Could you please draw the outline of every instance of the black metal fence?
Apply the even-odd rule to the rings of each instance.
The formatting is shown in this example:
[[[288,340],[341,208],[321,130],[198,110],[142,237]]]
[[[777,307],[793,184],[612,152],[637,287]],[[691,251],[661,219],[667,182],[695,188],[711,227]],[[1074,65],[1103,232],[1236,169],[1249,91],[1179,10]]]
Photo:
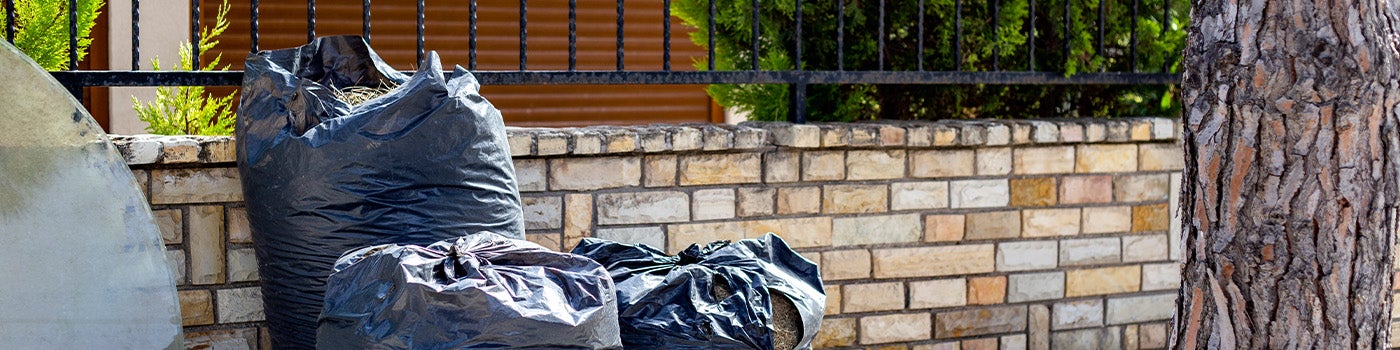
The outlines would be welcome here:
[[[1137,66],[1139,0],[1132,0],[1132,36],[1128,44],[1131,66],[1128,71],[1082,73],[1067,75],[1062,72],[1036,70],[1035,39],[1037,34],[1034,25],[1027,25],[1027,70],[1007,71],[996,68],[991,71],[962,71],[963,0],[956,0],[955,20],[957,30],[951,44],[955,46],[957,69],[950,71],[925,71],[923,59],[918,60],[917,70],[887,70],[885,63],[886,27],[885,0],[879,0],[878,70],[846,70],[840,64],[847,49],[844,13],[836,15],[838,21],[837,38],[838,69],[834,70],[803,70],[798,63],[795,70],[775,71],[759,69],[759,40],[753,40],[750,70],[715,71],[716,2],[743,0],[708,0],[710,14],[708,26],[708,71],[673,71],[670,64],[672,32],[671,0],[664,0],[663,17],[663,70],[625,70],[624,0],[617,0],[616,70],[576,70],[576,0],[569,0],[569,65],[567,70],[530,70],[529,65],[527,0],[519,0],[519,69],[514,71],[477,71],[477,0],[469,0],[470,52],[468,66],[483,84],[529,85],[534,84],[790,84],[791,121],[805,122],[806,86],[810,84],[917,84],[940,85],[980,84],[1005,85],[1170,85],[1179,82],[1179,75],[1170,73],[1165,66],[1153,72],[1141,72]],[[51,72],[54,77],[81,98],[82,87],[105,86],[236,86],[242,82],[242,71],[161,71],[139,70],[140,0],[131,0],[131,70],[71,70]],[[78,0],[68,0],[68,59],[71,67],[78,67]],[[797,21],[792,29],[796,39],[793,46],[797,60],[803,60],[803,0],[795,1]],[[425,0],[417,0],[416,55],[421,62],[424,54]],[[259,50],[259,0],[250,0],[250,52]],[[15,41],[16,25],[15,0],[3,0],[6,39]],[[191,42],[200,42],[201,0],[191,0]],[[307,0],[306,35],[309,42],[316,37],[316,0]],[[1105,40],[1104,0],[1098,0],[1097,39],[1098,54],[1102,54]],[[371,0],[363,0],[362,37],[371,41]],[[918,32],[922,35],[925,25],[925,0],[906,0],[918,2]],[[759,36],[759,0],[752,0],[754,38]],[[1071,31],[1070,21],[1065,20],[1064,51],[1067,63]],[[1036,22],[1036,0],[1029,0],[1029,22]],[[200,67],[198,45],[191,45],[194,67]],[[1164,0],[1162,19],[1170,18],[1170,0]],[[923,52],[925,42],[920,34],[917,52]],[[1064,16],[1070,17],[1070,1],[1065,1]],[[989,0],[995,10],[1002,0]],[[845,4],[857,0],[833,0]],[[1168,26],[1161,26],[1164,35]],[[835,6],[840,12],[845,6]]]

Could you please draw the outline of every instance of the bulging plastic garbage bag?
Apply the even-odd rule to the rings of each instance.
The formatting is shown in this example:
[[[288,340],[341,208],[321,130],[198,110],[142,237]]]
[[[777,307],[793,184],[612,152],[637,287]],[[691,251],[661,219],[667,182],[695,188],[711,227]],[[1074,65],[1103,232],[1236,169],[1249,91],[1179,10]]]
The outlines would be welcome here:
[[[478,93],[479,83],[458,66],[450,79],[444,79],[436,53],[431,53],[411,79],[389,67],[358,36],[322,37],[302,47],[253,53],[247,59],[236,130],[237,158],[258,262],[266,316],[274,348],[313,348],[326,280],[336,259],[347,252],[367,246],[396,243],[422,245],[479,232],[491,232],[513,237],[523,236],[522,211],[504,127],[499,111]],[[357,105],[341,100],[341,90],[358,87],[381,88],[394,87],[390,92]]]
[[[552,251],[534,243],[490,234],[481,234],[440,242],[424,247],[412,245],[379,245],[354,251],[338,260],[329,281],[318,334],[318,347],[325,349],[436,349],[485,348],[620,348],[615,287],[605,268],[586,257]]]
[[[606,267],[617,285],[620,329],[626,349],[809,349],[824,314],[825,296],[817,265],[797,254],[779,236],[768,234],[758,239],[746,239],[733,243],[721,241],[702,246],[693,244],[675,257],[643,244],[630,245],[587,237],[571,252],[594,259]]]

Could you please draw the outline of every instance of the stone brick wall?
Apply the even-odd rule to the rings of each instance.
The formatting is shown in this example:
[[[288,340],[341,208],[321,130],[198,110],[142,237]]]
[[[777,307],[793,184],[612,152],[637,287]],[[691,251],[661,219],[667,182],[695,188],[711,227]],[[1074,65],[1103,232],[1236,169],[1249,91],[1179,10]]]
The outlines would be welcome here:
[[[1035,121],[967,121],[932,123],[791,125],[783,123],[564,129],[510,129],[510,142],[526,211],[528,239],[555,249],[569,249],[586,236],[651,244],[675,253],[691,243],[748,238],[775,231],[821,267],[828,295],[827,315],[817,341],[819,347],[925,349],[1162,348],[1178,285],[1179,236],[1172,216],[1182,163],[1176,141],[1178,125],[1166,118]],[[188,346],[264,347],[266,343],[257,273],[230,138],[136,136],[116,140],[138,177],[143,180],[177,272]]]

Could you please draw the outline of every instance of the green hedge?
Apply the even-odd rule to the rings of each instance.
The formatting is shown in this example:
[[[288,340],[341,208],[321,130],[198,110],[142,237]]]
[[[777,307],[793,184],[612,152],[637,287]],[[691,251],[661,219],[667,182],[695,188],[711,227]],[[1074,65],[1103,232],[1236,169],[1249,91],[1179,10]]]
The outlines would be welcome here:
[[[1078,116],[1173,115],[1179,108],[1168,86],[1133,86],[961,85],[854,85],[810,85],[807,90],[809,121],[849,121],[865,119],[937,119],[975,117],[1015,118],[1020,117]],[[1056,72],[1129,71],[1132,0],[1106,0],[1105,51],[1097,55],[1098,0],[1041,0],[1036,3],[1035,69]],[[924,52],[918,52],[918,1],[906,0],[885,0],[886,25],[885,70],[916,70],[919,57],[923,59],[925,71],[955,71],[954,38],[954,0],[925,0]],[[1026,28],[1030,5],[1027,0],[1001,0],[997,32],[993,32],[993,2],[963,2],[962,45],[963,71],[993,71],[994,48],[1001,71],[1029,70]],[[1137,64],[1140,71],[1159,72],[1164,66],[1174,73],[1178,70],[1190,3],[1185,0],[1139,0]],[[716,70],[750,70],[752,39],[752,6],[749,0],[716,0]],[[795,0],[760,0],[760,67],[764,70],[794,70]],[[803,1],[803,68],[807,70],[837,70],[837,0]],[[845,13],[845,70],[877,70],[878,0],[843,0]],[[784,84],[716,84],[707,90],[720,104],[748,112],[754,120],[786,120],[788,112],[788,86]],[[697,28],[690,39],[703,47],[708,45],[709,0],[675,0],[672,9],[687,25]],[[1065,19],[1072,23],[1069,62],[1063,56]],[[1162,36],[1164,1],[1171,5],[1169,28]],[[706,69],[707,63],[702,56],[695,64],[698,69]],[[1070,1],[1070,16],[1065,16],[1065,1]]]

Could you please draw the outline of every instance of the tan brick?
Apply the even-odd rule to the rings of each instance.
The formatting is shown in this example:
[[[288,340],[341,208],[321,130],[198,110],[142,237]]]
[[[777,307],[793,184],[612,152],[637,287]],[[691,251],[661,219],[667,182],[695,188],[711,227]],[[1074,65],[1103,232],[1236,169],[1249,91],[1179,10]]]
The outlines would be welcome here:
[[[927,182],[903,182],[890,184],[891,200],[891,210],[911,210],[948,208],[948,183],[941,181],[929,181]]]
[[[222,329],[193,332],[184,332],[185,339],[183,343],[186,349],[254,349],[258,344],[258,328],[249,327],[245,328]]]
[[[737,215],[741,217],[768,216],[774,214],[774,197],[777,190],[765,187],[763,188],[739,188],[737,191]]]
[[[1167,328],[1166,324],[1142,324],[1139,329],[1139,345],[1144,349],[1152,349],[1165,348],[1167,345]],[[1391,334],[1398,334],[1394,330],[1393,324]],[[1391,344],[1396,344],[1397,342],[1391,340]]]
[[[727,188],[722,188],[718,189],[707,189],[695,191],[692,195],[692,212],[691,220],[699,221],[703,220],[726,219],[732,218],[736,216],[736,199],[735,190]]]
[[[671,191],[653,191],[649,192],[603,193],[597,195],[597,221],[599,225],[613,225],[682,222],[690,221],[690,202],[689,197],[685,192]]]
[[[738,221],[667,225],[667,232],[669,240],[668,251],[677,252],[693,243],[707,243],[719,240],[729,240],[734,241],[747,238],[758,238],[770,232],[782,237],[793,248],[804,248],[828,246],[832,245],[832,219],[828,217],[808,217],[801,218]]]
[[[1083,208],[1082,233],[1087,234],[1116,233],[1127,232],[1132,228],[1132,208],[1128,206],[1115,206],[1111,207],[1089,207]]]
[[[762,168],[761,155],[754,153],[735,153],[731,154],[709,154],[682,156],[678,169],[680,186],[723,184],[756,183],[761,182]]]
[[[255,252],[253,248],[240,248],[236,249],[229,249],[227,253],[227,262],[228,278],[230,282],[244,282],[257,281],[259,278],[258,266]]]
[[[566,129],[572,133],[573,141],[573,154],[578,155],[598,154],[603,152],[604,143],[603,136],[595,130],[585,129]]]
[[[877,127],[880,140],[879,144],[882,146],[901,146],[905,144],[907,132],[903,127],[892,125],[881,125]]]
[[[548,229],[559,229],[561,226],[562,201],[560,196],[522,196],[521,203],[524,214],[525,227],[527,230]]]
[[[1129,172],[1137,170],[1137,152],[1136,145],[1130,144],[1095,144],[1077,146],[1077,150],[1075,172],[1084,173]]]
[[[1172,262],[1171,263],[1149,264],[1144,264],[1142,268],[1142,290],[1146,291],[1159,290],[1174,290],[1180,287],[1181,269],[1178,263]],[[1393,314],[1400,315],[1400,313],[1394,313]]]
[[[821,326],[812,342],[813,348],[831,348],[855,345],[856,335],[856,318],[828,318],[822,320]]]
[[[163,240],[165,244],[178,244],[182,242],[184,233],[183,226],[183,216],[181,211],[177,209],[169,209],[165,210],[156,210],[152,211]]]
[[[591,190],[635,186],[640,185],[641,173],[641,159],[637,157],[592,157],[588,158],[571,158],[549,159],[549,168],[550,190]]]
[[[968,304],[967,281],[961,278],[944,279],[909,282],[909,309],[939,308],[963,306]]]
[[[216,304],[219,323],[259,322],[265,319],[264,314],[262,292],[261,287],[247,287],[234,289],[221,289],[217,291],[217,300]]]
[[[1130,266],[1110,267],[1067,271],[1066,276],[1066,297],[1077,297],[1081,296],[1113,294],[1135,292],[1139,290],[1141,279],[1141,268],[1137,265]]]
[[[1102,299],[1090,299],[1088,300],[1079,300],[1054,303],[1052,315],[1053,315],[1052,326],[1054,330],[1073,329],[1091,327],[1100,327],[1104,325],[1104,307]]]
[[[778,215],[803,214],[814,214],[820,212],[821,206],[821,187],[812,186],[810,187],[783,187],[778,189],[776,202],[777,208]]]
[[[173,136],[175,137],[163,137],[160,141],[162,145],[162,157],[161,162],[166,164],[179,163],[186,163],[197,162],[199,159],[200,148],[197,141],[187,137]]]
[[[1001,239],[1017,238],[1021,236],[1021,214],[1017,211],[1000,211],[996,212],[966,213],[966,224],[963,239],[970,240]]]
[[[553,132],[536,134],[536,155],[556,155],[568,153],[569,135],[563,133]]]
[[[872,251],[874,278],[930,277],[993,272],[995,264],[994,246],[990,244],[879,249]]]
[[[1083,125],[1073,122],[1059,122],[1058,125],[1060,131],[1061,141],[1068,143],[1083,142],[1084,140],[1084,129]]]
[[[898,314],[864,317],[860,319],[860,344],[877,344],[899,342],[905,342],[925,340],[931,338],[932,324],[929,313],[915,313],[911,314]]]
[[[850,124],[851,134],[851,146],[874,146],[879,145],[878,130],[876,126],[872,126],[859,124]]]
[[[1182,154],[1182,147],[1174,143],[1156,143],[1152,144],[1143,144],[1139,145],[1139,163],[1138,170],[1143,171],[1182,170],[1184,167],[1184,160]]]
[[[187,216],[189,232],[188,248],[190,256],[190,265],[189,276],[192,284],[199,285],[217,284],[224,283],[226,279],[225,266],[225,252],[224,211],[222,206],[195,206],[189,208]]]
[[[848,153],[846,158],[847,174],[847,180],[870,180],[903,178],[905,174],[905,152],[901,150],[853,150]]]
[[[767,129],[772,133],[775,145],[801,148],[811,148],[820,146],[820,129],[812,125],[797,125],[784,123]]]
[[[1108,324],[1121,324],[1157,321],[1166,321],[1171,319],[1175,308],[1177,294],[1172,293],[1114,298],[1108,299],[1106,317]]]
[[[547,190],[547,182],[546,175],[547,161],[543,159],[514,159],[514,166],[518,190],[521,192],[538,192]]]
[[[951,146],[959,144],[959,129],[945,125],[933,125],[933,140],[932,142],[934,146]]]
[[[1043,305],[1030,305],[1028,311],[1029,315],[1028,320],[1029,325],[1027,333],[1028,343],[1027,349],[1032,350],[1049,350],[1050,339],[1049,338],[1049,310],[1047,306]]]
[[[1163,231],[1168,229],[1170,225],[1170,213],[1168,213],[1168,203],[1161,203],[1163,204],[1135,206],[1133,208],[1133,219],[1132,232],[1150,232]]]
[[[569,242],[584,237],[589,237],[593,229],[594,203],[594,199],[592,195],[588,194],[566,194],[564,198],[565,205],[564,220],[564,230],[563,234],[564,242]]]
[[[833,315],[840,314],[841,310],[840,306],[842,301],[841,286],[832,284],[826,284],[823,286],[826,297],[826,304],[824,310],[824,315]]]
[[[1168,238],[1166,234],[1153,234],[1155,235],[1137,236],[1131,236],[1123,237],[1123,262],[1134,262],[1157,261],[1166,260],[1168,256]]]
[[[938,343],[926,344],[919,344],[915,345],[910,349],[915,350],[961,350],[961,346],[959,341],[954,340],[952,341],[942,342]]]
[[[820,125],[821,131],[821,143],[822,147],[839,147],[850,146],[852,137],[850,125],[835,123]]]
[[[1168,231],[1169,251],[1169,259],[1176,261],[1182,261],[1182,251],[1181,234],[1183,231],[1181,225],[1180,197],[1183,174],[1179,173],[1173,173],[1170,178],[1168,209],[1169,215]]]
[[[831,244],[835,246],[846,246],[893,243],[910,243],[919,241],[920,236],[923,232],[921,218],[918,214],[904,214],[900,215],[864,216],[832,219],[832,233]]]
[[[1031,238],[1038,237],[1047,237],[1075,235],[1079,233],[1081,218],[1079,208],[1064,208],[1060,209],[1041,209],[1023,210],[1022,215],[1022,236]]]
[[[187,285],[187,271],[186,256],[184,251],[177,248],[166,250],[166,258],[171,267],[175,282],[177,286],[182,286]]]
[[[997,259],[997,271],[1020,271],[1050,269],[1057,267],[1058,257],[1058,241],[1021,241],[1019,242],[1006,242],[998,244]]]
[[[1010,144],[1012,140],[1011,130],[1010,126],[999,123],[985,123],[986,133],[985,144],[990,146],[999,145],[1005,145]]]
[[[210,291],[204,290],[186,290],[178,292],[182,322],[182,326],[196,326],[213,324],[215,319],[211,295]]]
[[[868,278],[870,276],[871,264],[871,258],[868,250],[860,249],[846,250],[830,251],[821,253],[822,261],[820,268],[823,280],[838,280]]]
[[[1114,191],[1116,200],[1122,202],[1132,202],[1161,201],[1169,199],[1169,195],[1170,179],[1168,174],[1151,174],[1149,175],[1131,175],[1119,176],[1115,181]]]
[[[647,187],[664,187],[675,186],[676,182],[677,164],[677,156],[673,155],[649,155],[644,158],[644,162],[643,185]]]
[[[246,208],[227,208],[226,213],[227,235],[230,243],[253,243]]]
[[[963,215],[957,214],[950,214],[946,215],[930,215],[925,217],[925,242],[952,242],[961,241],[964,235],[965,220]]]
[[[956,150],[939,150],[917,151],[911,153],[911,168],[910,172],[913,177],[925,178],[963,177],[976,175],[976,155],[974,151],[969,149],[958,149]]]
[[[1059,197],[1060,203],[1065,204],[1107,203],[1113,201],[1113,186],[1112,177],[1107,175],[1093,175],[1091,176],[1067,176],[1062,178]]]
[[[902,310],[905,306],[905,297],[904,284],[900,282],[891,282],[887,283],[849,284],[843,286],[843,295],[860,296],[856,297],[843,299],[842,307],[843,313],[855,313],[879,311]]]
[[[1052,271],[1048,272],[1017,274],[1008,277],[1009,283],[1007,302],[1014,303],[1059,299],[1064,297],[1064,273],[1059,271]]]
[[[1017,174],[1051,174],[1070,173],[1074,172],[1075,156],[1074,148],[1070,146],[1052,146],[1050,147],[1036,147],[1018,148],[1014,150],[1013,159],[1013,171]]]
[[[973,277],[968,279],[967,287],[968,303],[972,305],[982,305],[999,304],[1005,302],[1007,293],[1007,280],[1006,276],[988,276],[984,277]]]
[[[1056,179],[1047,177],[1045,178],[1034,178],[1012,179],[1009,181],[1010,189],[1010,206],[1051,206],[1057,204],[1057,190]]]
[[[241,184],[237,168],[159,169],[151,170],[150,197],[151,204],[211,203],[216,202],[243,202],[243,196]]]
[[[984,180],[962,180],[950,182],[950,208],[982,208],[1007,206],[1009,202],[1009,185],[1007,179],[988,179]]]
[[[1148,120],[1132,120],[1130,125],[1129,138],[1133,141],[1146,141],[1152,139],[1152,123]]]
[[[765,182],[770,183],[779,183],[794,182],[800,180],[800,173],[801,155],[797,152],[772,152],[763,154],[765,166]]]
[[[1123,342],[1124,350],[1141,350],[1139,343],[1139,330],[1138,325],[1128,325],[1124,327]]]
[[[818,181],[841,180],[845,180],[845,153],[841,151],[814,151],[810,152],[804,152],[802,156],[802,181]]]
[[[977,166],[976,171],[977,175],[1006,175],[1011,173],[1012,169],[1012,152],[1010,148],[1006,147],[991,147],[987,148],[980,148],[976,150]]]
[[[828,185],[823,187],[823,212],[828,213],[878,213],[888,211],[888,188],[884,185]]]
[[[1120,261],[1120,240],[1116,237],[1064,240],[1060,242],[1060,266],[1088,265],[1099,264],[1116,263]]]
[[[526,240],[542,246],[553,251],[565,251],[561,239],[561,233],[546,233],[540,234],[532,233],[530,234],[526,234]],[[571,249],[572,247],[567,247]]]
[[[961,341],[961,350],[998,350],[998,338],[994,337],[989,338],[971,339]]]
[[[1027,307],[1023,305],[1015,306],[1001,306],[940,313],[935,315],[935,337],[939,339],[974,336],[992,334],[1019,332],[1025,331],[1027,327]]]

